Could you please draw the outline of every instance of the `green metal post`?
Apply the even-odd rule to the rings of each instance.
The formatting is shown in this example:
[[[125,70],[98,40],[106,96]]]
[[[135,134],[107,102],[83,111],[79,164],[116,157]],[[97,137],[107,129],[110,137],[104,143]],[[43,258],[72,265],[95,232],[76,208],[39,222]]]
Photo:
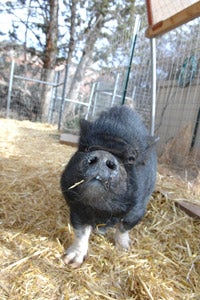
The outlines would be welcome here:
[[[132,42],[130,54],[130,57],[128,66],[124,82],[124,85],[122,99],[122,106],[125,102],[127,92],[127,90],[129,79],[131,68],[133,57],[134,52],[137,38],[137,34],[139,30],[141,17],[138,14],[136,17],[134,30]]]

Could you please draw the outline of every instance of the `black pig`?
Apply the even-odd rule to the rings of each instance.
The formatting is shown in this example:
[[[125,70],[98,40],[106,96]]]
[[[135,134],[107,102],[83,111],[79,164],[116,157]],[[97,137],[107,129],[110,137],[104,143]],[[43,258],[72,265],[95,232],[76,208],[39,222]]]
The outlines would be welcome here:
[[[137,113],[126,106],[122,106],[112,108],[107,112],[102,113],[98,119],[93,123],[83,120],[80,123],[80,136],[78,149],[69,162],[64,171],[61,178],[61,186],[63,194],[70,208],[70,218],[75,234],[75,238],[73,243],[66,251],[64,255],[64,263],[70,264],[74,267],[81,265],[87,254],[89,237],[92,229],[104,229],[115,226],[116,228],[114,239],[116,244],[126,249],[129,247],[129,230],[133,227],[141,220],[145,213],[147,203],[154,189],[156,177],[156,161],[155,138],[150,136],[140,117]]]

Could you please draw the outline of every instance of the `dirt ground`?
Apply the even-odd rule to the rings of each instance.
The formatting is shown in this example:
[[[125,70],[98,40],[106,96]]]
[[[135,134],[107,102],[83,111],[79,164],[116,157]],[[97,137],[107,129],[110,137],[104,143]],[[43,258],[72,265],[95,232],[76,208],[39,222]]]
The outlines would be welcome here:
[[[61,193],[59,181],[62,170],[76,149],[59,143],[59,134],[55,127],[45,124],[32,123],[27,121],[20,121],[0,119],[0,276],[0,299],[19,300],[25,299],[52,300],[118,299],[155,300],[200,300],[200,221],[190,217],[175,205],[175,201],[184,200],[200,204],[198,177],[192,182],[187,182],[177,177],[164,166],[159,166],[158,176],[156,189],[149,203],[146,215],[142,222],[131,231],[132,247],[128,252],[117,250],[113,243],[112,232],[105,237],[93,234],[90,239],[89,256],[82,266],[78,269],[73,269],[63,264],[61,257],[65,248],[72,242],[73,232],[69,224],[69,212]]]

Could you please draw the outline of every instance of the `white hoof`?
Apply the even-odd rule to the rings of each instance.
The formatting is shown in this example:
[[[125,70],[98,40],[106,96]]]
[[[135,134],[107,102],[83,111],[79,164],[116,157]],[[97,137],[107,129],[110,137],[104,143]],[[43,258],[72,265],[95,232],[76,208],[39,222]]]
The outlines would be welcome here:
[[[130,246],[130,242],[129,233],[128,231],[123,232],[123,234],[117,227],[114,238],[115,240],[115,245],[120,248],[124,248],[122,249],[128,250]]]
[[[84,261],[88,251],[88,243],[90,234],[92,230],[92,227],[90,226],[84,226],[86,227],[81,227],[78,229],[74,230],[75,236],[74,242],[73,243],[66,251],[63,256],[63,262],[66,264],[70,264],[72,268],[76,268],[80,266],[83,262]]]
[[[63,260],[65,264],[71,264],[69,265],[73,268],[76,268],[80,266],[84,261],[87,255],[87,251],[84,251],[84,249],[77,248],[75,245],[73,245],[67,249],[63,256]]]

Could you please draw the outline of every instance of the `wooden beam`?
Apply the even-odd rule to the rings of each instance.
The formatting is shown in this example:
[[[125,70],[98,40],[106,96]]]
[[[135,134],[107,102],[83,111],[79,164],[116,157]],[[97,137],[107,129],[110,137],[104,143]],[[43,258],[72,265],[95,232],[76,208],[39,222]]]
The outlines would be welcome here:
[[[61,144],[65,144],[73,147],[77,147],[78,146],[79,136],[67,133],[66,134],[64,133],[62,134],[61,134],[60,138],[60,142]]]
[[[177,13],[169,18],[165,20],[163,20],[149,27],[146,32],[146,36],[149,38],[155,37],[159,35],[163,34],[193,19],[200,16],[200,1],[198,1],[198,2],[192,5]]]
[[[194,218],[200,218],[200,205],[195,204],[184,201],[179,201],[181,202],[175,202],[176,206],[184,211],[190,216]]]

